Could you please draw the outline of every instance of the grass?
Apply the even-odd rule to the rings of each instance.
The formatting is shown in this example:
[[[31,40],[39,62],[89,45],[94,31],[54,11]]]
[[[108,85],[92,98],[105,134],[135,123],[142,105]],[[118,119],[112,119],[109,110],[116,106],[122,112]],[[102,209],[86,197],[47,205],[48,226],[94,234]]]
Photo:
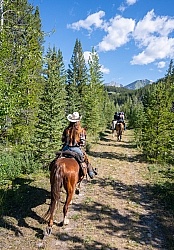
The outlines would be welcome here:
[[[165,211],[160,217],[164,227],[167,228],[166,233],[168,248],[169,249],[173,250],[174,248],[174,196],[174,166],[160,165],[151,165],[150,167],[149,165],[149,170],[150,178],[152,186],[152,191],[154,195],[154,196],[158,201],[159,205],[163,207],[163,211]]]
[[[158,199],[165,207],[169,209],[174,213],[174,166],[170,166],[152,165],[148,167],[150,168],[149,169],[150,179],[153,184],[153,189],[154,193],[158,198]]]

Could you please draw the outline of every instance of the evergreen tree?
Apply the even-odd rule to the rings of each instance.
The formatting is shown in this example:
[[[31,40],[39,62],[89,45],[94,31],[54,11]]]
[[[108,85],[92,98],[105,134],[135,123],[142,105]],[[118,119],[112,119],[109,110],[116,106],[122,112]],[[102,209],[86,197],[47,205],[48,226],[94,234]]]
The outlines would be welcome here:
[[[70,62],[71,63],[67,66],[69,67],[67,71],[67,88],[66,88],[68,96],[67,103],[67,113],[71,113],[75,111],[77,111],[81,114],[83,109],[82,106],[82,96],[81,98],[82,91],[84,87],[88,82],[88,73],[84,57],[82,48],[81,43],[77,38],[76,40],[72,56]]]
[[[99,58],[96,52],[93,48],[89,58],[88,64],[89,64],[89,73],[90,80],[89,84],[85,86],[85,87],[82,91],[82,100],[85,114],[84,123],[87,128],[88,126],[88,129],[91,134],[96,136],[105,126],[106,128],[107,121],[105,111],[107,112],[109,108],[106,108],[105,101],[105,99],[107,95],[104,89],[103,82],[103,75],[101,71],[101,66],[99,63]]]
[[[149,93],[145,107],[145,118],[142,131],[143,151],[147,158],[153,161],[162,162],[168,161],[169,156],[171,148],[170,144],[171,132],[170,119],[171,115],[170,106],[171,104],[168,91],[166,88],[166,83],[162,81],[153,86],[153,90]]]
[[[49,48],[46,57],[46,61],[44,73],[45,79],[45,85],[40,104],[39,109],[38,121],[36,137],[37,139],[36,143],[37,147],[37,154],[39,159],[43,164],[50,160],[50,158],[54,157],[56,151],[60,148],[61,144],[61,140],[62,132],[66,122],[65,118],[66,102],[66,92],[65,88],[66,76],[65,67],[63,62],[63,58],[62,54],[60,50],[56,51],[55,46],[53,49]]]
[[[4,100],[3,105],[5,111],[0,118],[4,127],[6,128],[6,143],[10,141],[14,145],[18,145],[26,148],[30,143],[34,130],[34,125],[35,125],[38,107],[38,99],[42,84],[41,78],[42,58],[42,43],[43,35],[41,31],[41,26],[38,8],[36,10],[24,0],[19,0],[17,1],[4,1],[4,17],[1,35],[1,47],[2,49],[0,53],[1,57],[1,69],[3,73],[3,80],[2,82],[3,86],[1,94]]]

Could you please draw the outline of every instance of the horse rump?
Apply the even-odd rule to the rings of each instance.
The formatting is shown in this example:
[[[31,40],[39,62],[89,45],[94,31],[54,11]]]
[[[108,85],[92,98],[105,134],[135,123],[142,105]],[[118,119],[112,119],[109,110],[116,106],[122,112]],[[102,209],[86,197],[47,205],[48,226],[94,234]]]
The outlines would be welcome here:
[[[49,208],[44,217],[45,221],[48,221],[48,225],[45,232],[45,236],[51,234],[53,223],[53,217],[56,204],[59,202],[60,198],[61,187],[65,188],[66,194],[66,199],[63,208],[63,220],[60,224],[61,226],[67,224],[68,224],[69,220],[67,218],[67,213],[69,205],[72,200],[73,196],[75,192],[76,185],[79,181],[79,165],[77,161],[73,158],[67,158],[63,157],[61,158],[57,158],[50,163],[51,170],[50,174],[51,194],[51,202]]]

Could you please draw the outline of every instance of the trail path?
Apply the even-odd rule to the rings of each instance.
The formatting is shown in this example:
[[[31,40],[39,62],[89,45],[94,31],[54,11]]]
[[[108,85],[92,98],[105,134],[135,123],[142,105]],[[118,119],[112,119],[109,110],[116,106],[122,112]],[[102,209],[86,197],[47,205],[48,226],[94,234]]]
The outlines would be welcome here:
[[[132,143],[133,138],[132,131],[128,130],[124,132],[122,143],[113,138],[109,130],[100,141],[92,147],[89,156],[93,166],[98,168],[98,174],[94,179],[87,182],[85,180],[82,184],[80,195],[75,195],[73,202],[69,209],[69,214],[70,224],[59,228],[58,223],[62,218],[62,203],[55,215],[55,225],[53,228],[53,234],[42,239],[42,235],[46,225],[39,223],[38,217],[41,217],[48,208],[49,200],[49,180],[44,177],[30,185],[31,193],[37,190],[39,197],[44,194],[47,199],[43,201],[42,199],[30,206],[30,212],[18,216],[10,215],[6,216],[7,225],[13,224],[14,229],[4,226],[0,233],[0,250],[8,249],[29,250],[41,249],[54,250],[58,249],[67,250],[95,250],[99,249],[106,250],[154,250],[161,249],[166,250],[163,228],[159,221],[157,212],[158,204],[151,194],[150,189],[150,184],[148,178],[148,166],[146,162],[141,161],[141,156],[138,151]],[[24,219],[20,225],[18,217]]]

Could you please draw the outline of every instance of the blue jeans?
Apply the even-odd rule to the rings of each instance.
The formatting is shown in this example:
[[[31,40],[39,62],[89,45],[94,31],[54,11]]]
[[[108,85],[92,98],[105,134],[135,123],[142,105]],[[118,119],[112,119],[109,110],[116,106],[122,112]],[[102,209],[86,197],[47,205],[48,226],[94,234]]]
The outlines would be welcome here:
[[[82,156],[83,156],[83,153],[79,147],[73,146],[75,147],[71,146],[65,145],[62,150],[62,151],[66,151],[67,150],[75,152]]]

